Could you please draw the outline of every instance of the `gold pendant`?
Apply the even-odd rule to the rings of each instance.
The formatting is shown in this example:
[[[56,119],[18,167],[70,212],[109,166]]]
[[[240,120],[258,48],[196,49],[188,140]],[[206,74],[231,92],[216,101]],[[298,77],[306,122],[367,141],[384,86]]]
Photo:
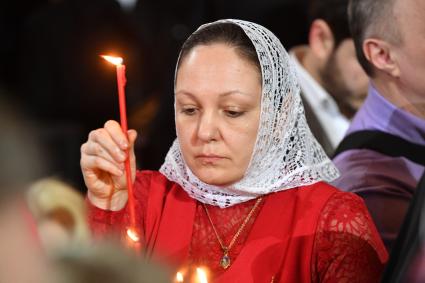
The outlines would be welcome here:
[[[224,269],[226,269],[230,266],[231,262],[230,257],[229,257],[227,252],[226,251],[220,261],[220,266]]]

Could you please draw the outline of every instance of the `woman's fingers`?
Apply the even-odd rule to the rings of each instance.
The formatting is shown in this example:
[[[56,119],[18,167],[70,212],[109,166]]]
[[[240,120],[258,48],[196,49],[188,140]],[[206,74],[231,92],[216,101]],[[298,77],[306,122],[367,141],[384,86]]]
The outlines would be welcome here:
[[[112,120],[105,123],[104,128],[98,129],[90,132],[87,142],[81,146],[81,158],[80,163],[86,185],[89,191],[88,195],[92,203],[102,209],[119,210],[124,206],[127,200],[127,193],[120,193],[120,190],[126,190],[127,186],[125,172],[125,161],[128,155],[130,156],[133,182],[135,178],[135,169],[134,142],[137,136],[136,131],[131,130],[124,134],[119,124]]]
[[[120,124],[119,125],[117,121],[110,120],[105,123],[104,128],[110,135],[114,141],[117,146],[122,150],[126,150],[129,146],[129,142],[126,135],[122,130]]]
[[[108,174],[115,178],[111,179],[115,184],[114,186],[120,185],[125,178],[121,180],[125,172],[125,162],[128,154],[130,158],[133,180],[135,176],[135,166],[134,143],[137,137],[137,132],[134,130],[129,130],[125,135],[123,132],[119,124],[115,121],[112,120],[105,123],[105,128],[98,129],[90,132],[89,137],[87,142],[81,146],[81,161],[80,161],[83,172],[86,175],[95,176],[99,179],[103,179]]]
[[[94,142],[88,142],[84,144],[83,144],[81,148],[81,153],[83,158],[85,155],[99,157],[107,160],[112,163],[113,163],[120,168],[124,166],[124,162],[122,161],[118,161],[112,157],[110,153],[102,146],[98,143]]]
[[[111,174],[115,176],[120,177],[123,175],[124,171],[121,166],[117,165],[117,164],[98,156],[88,155],[85,156],[85,157],[81,159],[81,166],[83,171],[88,170],[99,170],[110,173]]]
[[[126,157],[125,150],[122,150],[120,146],[116,142],[115,140],[107,130],[103,128],[90,132],[88,144],[87,151],[90,155],[103,154],[108,154],[111,158],[117,162],[121,162],[125,161]],[[94,145],[93,143],[98,144]]]
[[[137,132],[135,130],[131,129],[129,130],[128,131],[128,136],[129,142],[131,147],[134,147],[134,144],[137,137]]]
[[[133,162],[135,161],[135,156],[134,149],[135,141],[137,137],[137,132],[134,130],[130,130],[128,131],[129,147],[130,161]]]

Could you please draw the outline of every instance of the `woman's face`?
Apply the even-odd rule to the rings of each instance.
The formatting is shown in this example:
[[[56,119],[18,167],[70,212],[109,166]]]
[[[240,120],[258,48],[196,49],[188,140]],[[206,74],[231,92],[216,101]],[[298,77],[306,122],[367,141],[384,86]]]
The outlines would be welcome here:
[[[224,44],[217,44],[207,45],[200,45],[192,49],[181,63],[178,71],[175,90],[176,102],[176,125],[178,138],[184,159],[191,170],[200,180],[210,185],[225,186],[240,180],[243,176],[248,166],[256,139],[259,122],[261,103],[261,75],[253,63],[241,57],[234,48]]]

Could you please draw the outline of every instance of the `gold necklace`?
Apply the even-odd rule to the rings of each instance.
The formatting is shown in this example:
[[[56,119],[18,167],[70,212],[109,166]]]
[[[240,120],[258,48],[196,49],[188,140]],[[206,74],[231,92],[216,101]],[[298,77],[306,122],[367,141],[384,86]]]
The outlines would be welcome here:
[[[223,252],[223,255],[220,261],[220,265],[223,269],[227,269],[230,265],[231,264],[231,260],[229,254],[230,249],[232,248],[238,238],[240,234],[243,230],[256,209],[260,203],[262,199],[263,198],[259,198],[256,202],[253,207],[236,233],[233,237],[228,246],[225,246],[218,233],[213,223],[207,208],[205,204],[203,204],[207,216],[219,243]]]

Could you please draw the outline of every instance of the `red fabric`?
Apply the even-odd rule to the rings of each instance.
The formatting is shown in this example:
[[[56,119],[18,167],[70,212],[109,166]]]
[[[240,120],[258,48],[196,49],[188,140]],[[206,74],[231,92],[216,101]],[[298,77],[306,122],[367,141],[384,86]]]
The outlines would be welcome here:
[[[314,247],[313,252],[312,276],[313,282],[350,282],[357,283],[378,282],[382,272],[383,264],[387,262],[388,256],[386,250],[383,244],[367,210],[362,199],[353,194],[340,192],[328,201],[321,214],[316,232]]]
[[[179,268],[183,266],[206,266],[210,272],[210,278],[215,282],[278,282],[378,282],[381,271],[387,259],[387,254],[367,211],[361,199],[353,194],[341,192],[322,182],[310,186],[284,191],[266,196],[230,251],[232,264],[225,272],[219,265],[222,252],[202,205],[191,198],[176,184],[169,181],[158,172],[143,171],[138,173],[135,185],[136,208],[139,227],[143,234],[144,251],[147,256],[159,258]],[[227,246],[254,204],[255,200],[224,209],[208,206],[209,212],[218,233]],[[119,212],[106,212],[91,206],[89,216],[89,221],[94,233],[100,236],[114,231],[123,234],[128,222],[126,208]]]

